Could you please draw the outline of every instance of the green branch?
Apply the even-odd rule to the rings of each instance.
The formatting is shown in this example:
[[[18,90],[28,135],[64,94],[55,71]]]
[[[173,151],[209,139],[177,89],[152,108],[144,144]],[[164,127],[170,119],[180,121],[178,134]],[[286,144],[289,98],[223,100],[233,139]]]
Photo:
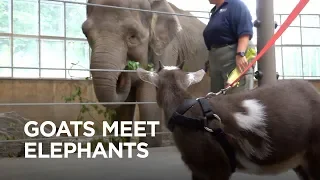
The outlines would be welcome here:
[[[135,70],[139,67],[141,67],[139,62],[132,61],[128,61],[128,63],[126,67],[126,70]],[[150,63],[146,66],[148,67],[142,67],[145,69],[149,71],[154,71],[154,65],[151,63]]]

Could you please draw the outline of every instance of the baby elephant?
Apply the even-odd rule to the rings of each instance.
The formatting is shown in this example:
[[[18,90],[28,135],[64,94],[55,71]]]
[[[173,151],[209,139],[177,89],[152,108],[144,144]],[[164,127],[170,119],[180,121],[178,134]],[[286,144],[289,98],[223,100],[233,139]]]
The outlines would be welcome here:
[[[188,87],[201,81],[205,73],[203,70],[188,73],[181,70],[183,65],[175,66],[165,66],[160,63],[160,69],[156,72],[152,72],[139,68],[137,72],[141,80],[153,84],[157,90],[157,103],[164,110],[167,127],[172,131],[175,142],[184,162],[191,171],[193,180],[228,180],[234,172],[241,172],[259,175],[275,175],[293,169],[302,180],[320,180],[320,95],[310,82],[302,80],[281,80],[274,84],[261,86],[255,89],[237,94],[217,95],[210,98],[194,98],[187,91]]]

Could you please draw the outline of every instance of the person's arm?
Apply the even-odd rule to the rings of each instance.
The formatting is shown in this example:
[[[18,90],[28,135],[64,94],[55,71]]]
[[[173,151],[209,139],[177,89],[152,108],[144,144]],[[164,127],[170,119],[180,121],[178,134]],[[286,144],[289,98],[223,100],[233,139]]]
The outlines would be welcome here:
[[[245,52],[248,46],[249,41],[252,39],[253,33],[253,28],[252,17],[250,12],[246,5],[241,1],[239,1],[239,5],[233,13],[232,18],[233,19],[234,31],[236,34],[238,38],[238,43],[237,52]],[[244,57],[236,56],[237,61],[237,65],[240,71],[243,71],[247,65],[248,64],[244,55]]]
[[[239,1],[239,5],[233,15],[234,25],[234,29],[238,38],[238,52],[244,51],[247,49],[249,41],[252,39],[253,33],[253,28],[252,17],[250,12],[247,6],[241,1]]]
[[[249,41],[250,37],[249,35],[243,35],[239,37],[238,42],[237,52],[245,52],[248,46]]]

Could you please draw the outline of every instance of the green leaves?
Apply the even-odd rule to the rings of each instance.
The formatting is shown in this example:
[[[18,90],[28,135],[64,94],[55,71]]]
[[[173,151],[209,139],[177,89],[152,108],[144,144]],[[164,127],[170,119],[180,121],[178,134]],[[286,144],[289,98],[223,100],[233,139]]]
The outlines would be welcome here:
[[[146,69],[146,70],[150,71],[154,71],[154,64],[149,63]]]
[[[101,122],[101,120],[96,120],[93,115],[93,112],[95,112],[99,115],[102,115],[104,119],[105,120],[112,123],[115,118],[116,113],[115,110],[109,109],[102,106],[98,106],[97,104],[89,104],[91,105],[82,104],[80,105],[80,110],[76,120],[79,121],[85,121],[88,119],[85,119],[85,115],[89,115],[94,121],[95,122]],[[103,146],[107,149],[109,144],[109,142],[115,144],[113,145],[118,146],[119,142],[129,142],[129,138],[115,137],[112,136],[108,137],[104,138],[106,139],[100,138],[91,140],[91,149],[93,152],[98,142],[102,142]],[[78,100],[81,103],[92,102],[82,96],[82,90],[80,86],[75,86],[75,88],[73,92],[72,92],[70,96],[64,96],[63,99],[64,99],[66,103],[71,102]],[[98,125],[93,127],[96,131],[97,132],[99,128],[97,127],[101,126],[102,128],[102,125]],[[135,63],[130,64],[133,65],[130,67],[137,67]]]
[[[128,63],[126,69],[129,70],[135,70],[140,67],[140,63],[138,62],[132,61],[128,61]]]
[[[128,70],[135,70],[140,67],[141,67],[139,62],[133,61],[128,61],[128,63],[125,69]],[[148,66],[143,68],[149,71],[154,71],[154,64],[150,63],[147,65]]]
[[[89,104],[91,105],[82,104],[80,105],[80,110],[78,116],[76,120],[79,121],[83,121],[85,116],[85,114],[87,114],[96,122],[98,121],[93,117],[93,112],[95,112],[99,115],[103,115],[105,121],[112,121],[116,113],[114,110],[111,110],[104,107],[100,107],[96,104]],[[75,87],[74,91],[69,95],[71,96],[63,96],[64,101],[67,103],[73,102],[77,100],[81,103],[86,103],[93,102],[83,97],[82,96],[82,91],[80,86],[75,86]]]

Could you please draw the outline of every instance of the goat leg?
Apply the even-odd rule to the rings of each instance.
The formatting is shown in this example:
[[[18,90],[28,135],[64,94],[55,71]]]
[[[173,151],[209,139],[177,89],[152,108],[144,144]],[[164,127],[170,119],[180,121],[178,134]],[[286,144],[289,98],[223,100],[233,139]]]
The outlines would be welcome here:
[[[204,179],[198,176],[193,173],[192,174],[192,180],[207,180],[205,179]]]
[[[299,166],[293,169],[298,176],[300,180],[310,180],[309,176],[305,169],[304,170],[303,166],[299,165]]]
[[[320,164],[320,137],[314,137],[318,140],[319,140],[316,144],[315,142],[312,148],[311,147],[311,152],[308,152],[306,156],[306,160],[307,164],[306,163],[308,173],[310,177],[311,180],[320,180],[320,170],[319,172]]]

